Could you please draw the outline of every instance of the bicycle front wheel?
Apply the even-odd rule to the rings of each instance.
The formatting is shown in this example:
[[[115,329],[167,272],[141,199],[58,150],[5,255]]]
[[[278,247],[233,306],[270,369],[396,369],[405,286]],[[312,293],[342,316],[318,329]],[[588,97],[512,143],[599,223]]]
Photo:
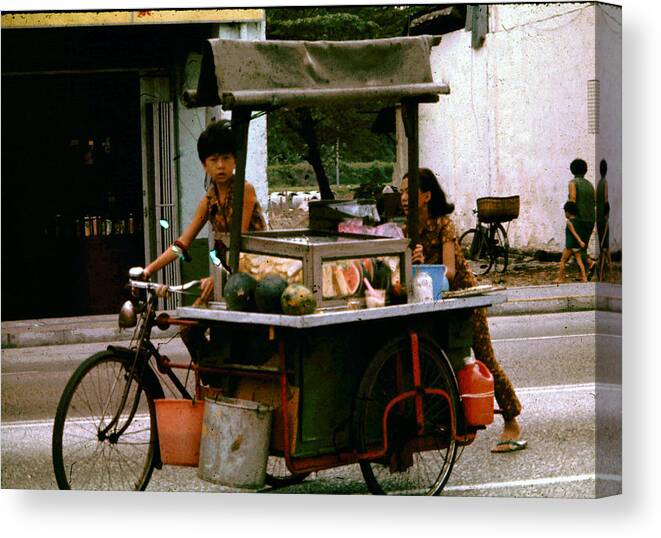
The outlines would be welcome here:
[[[472,273],[476,275],[485,275],[490,271],[492,263],[489,254],[489,250],[487,244],[485,232],[476,228],[472,228],[460,236],[459,243],[460,247]]]
[[[145,490],[153,470],[157,434],[154,401],[136,375],[130,379],[128,360],[108,351],[93,355],[83,362],[74,373],[67,384],[59,402],[54,423],[52,450],[53,464],[58,487],[64,489],[109,491],[128,490]],[[123,392],[130,380],[129,389],[125,404],[120,409]]]
[[[507,270],[509,253],[509,244],[507,235],[502,225],[498,223],[493,229],[493,237],[491,243],[491,248],[492,268],[498,272],[503,273]]]

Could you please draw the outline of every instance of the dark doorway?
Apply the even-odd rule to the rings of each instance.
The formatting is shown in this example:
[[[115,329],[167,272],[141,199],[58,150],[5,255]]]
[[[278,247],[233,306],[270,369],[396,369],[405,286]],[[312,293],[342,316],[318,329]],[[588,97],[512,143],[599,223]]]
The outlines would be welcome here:
[[[2,320],[112,313],[117,310],[124,299],[128,267],[144,264],[144,244],[142,230],[142,193],[139,82],[137,74],[2,76]]]

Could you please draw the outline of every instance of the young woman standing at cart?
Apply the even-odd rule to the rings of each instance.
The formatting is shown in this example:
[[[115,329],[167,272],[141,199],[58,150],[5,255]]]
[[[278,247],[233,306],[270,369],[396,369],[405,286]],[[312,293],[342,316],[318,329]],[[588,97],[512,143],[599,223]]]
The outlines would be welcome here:
[[[146,267],[143,275],[147,279],[165,266],[181,257],[190,260],[188,251],[192,243],[207,222],[211,222],[216,243],[216,254],[224,262],[224,245],[221,238],[222,234],[229,232],[232,219],[232,190],[236,159],[237,144],[229,122],[222,120],[211,124],[202,132],[197,143],[198,155],[210,184],[208,190],[199,203],[192,220],[172,246]],[[242,221],[242,231],[260,231],[265,229],[266,223],[253,185],[245,181]],[[195,328],[182,330],[182,339],[194,358],[201,350],[199,344],[203,342],[204,336]],[[205,305],[213,293],[213,278],[207,277],[202,280],[200,295],[193,305]]]
[[[454,205],[449,203],[434,174],[428,169],[422,167],[419,171],[419,187],[418,200],[420,244],[417,244],[412,253],[412,263],[444,264],[447,269],[446,275],[452,290],[469,288],[478,284],[463,256],[453,222],[449,216],[454,209]],[[496,399],[503,413],[504,428],[491,452],[510,452],[525,448],[527,443],[521,439],[521,429],[516,419],[522,408],[511,382],[497,360],[492,345],[486,315],[486,308],[475,309],[472,316],[473,332],[473,349],[475,356],[487,366],[494,378]],[[400,186],[401,200],[404,212],[408,214],[408,178],[405,174]]]

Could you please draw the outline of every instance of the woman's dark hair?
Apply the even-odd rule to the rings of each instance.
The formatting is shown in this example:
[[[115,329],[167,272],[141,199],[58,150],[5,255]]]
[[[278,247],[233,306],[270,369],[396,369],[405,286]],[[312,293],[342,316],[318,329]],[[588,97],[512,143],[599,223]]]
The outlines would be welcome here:
[[[454,204],[448,203],[446,195],[433,172],[429,169],[425,168],[419,168],[419,190],[422,192],[431,192],[431,196],[428,207],[430,216],[435,217],[451,214],[455,208]],[[408,173],[403,176],[408,179]]]
[[[600,173],[601,177],[605,177],[607,173],[607,169],[608,169],[607,163],[605,159],[602,159],[600,162]]]
[[[236,157],[237,146],[235,137],[230,126],[230,122],[224,120],[220,120],[209,125],[201,134],[197,142],[197,149],[199,158],[202,163],[210,156],[216,154],[231,154]]]
[[[584,160],[580,159],[576,159],[571,162],[570,166],[570,170],[574,176],[583,176],[586,174],[588,169],[587,164]]]
[[[575,216],[578,215],[578,208],[576,203],[572,201],[568,201],[563,205],[563,210],[571,215]]]

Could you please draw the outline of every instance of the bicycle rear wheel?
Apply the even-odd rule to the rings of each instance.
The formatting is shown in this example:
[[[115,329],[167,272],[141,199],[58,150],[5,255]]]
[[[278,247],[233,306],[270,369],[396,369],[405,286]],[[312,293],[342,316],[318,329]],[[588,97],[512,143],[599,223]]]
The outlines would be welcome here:
[[[461,235],[459,242],[460,247],[472,273],[476,275],[485,275],[490,271],[492,264],[487,243],[486,231],[473,228]]]
[[[130,387],[124,408],[118,411],[124,389],[129,381],[128,360],[108,351],[92,355],[81,364],[71,377],[64,390],[57,409],[54,425],[52,445],[53,464],[58,487],[64,489],[111,491],[124,490],[145,490],[153,470],[157,434],[154,401],[136,375],[130,381]],[[109,428],[110,423],[118,412],[120,417],[116,424]]]
[[[362,474],[370,492],[379,495],[439,495],[450,476],[457,453],[456,443],[451,436],[451,405],[456,417],[459,398],[451,369],[443,359],[439,350],[426,339],[421,339],[419,349],[420,371],[422,388],[442,389],[449,395],[450,402],[440,395],[425,393],[422,397],[425,435],[421,436],[417,432],[416,409],[414,398],[403,400],[392,408],[387,418],[388,438],[388,453],[378,461],[360,462]],[[414,389],[409,346],[407,339],[403,338],[390,343],[377,353],[363,376],[358,393],[354,418],[354,425],[359,451],[382,448],[383,444],[382,420],[387,404],[398,395]]]
[[[507,235],[503,226],[499,223],[493,227],[493,236],[491,239],[491,261],[493,269],[498,272],[503,273],[507,270],[509,253],[509,244]]]

